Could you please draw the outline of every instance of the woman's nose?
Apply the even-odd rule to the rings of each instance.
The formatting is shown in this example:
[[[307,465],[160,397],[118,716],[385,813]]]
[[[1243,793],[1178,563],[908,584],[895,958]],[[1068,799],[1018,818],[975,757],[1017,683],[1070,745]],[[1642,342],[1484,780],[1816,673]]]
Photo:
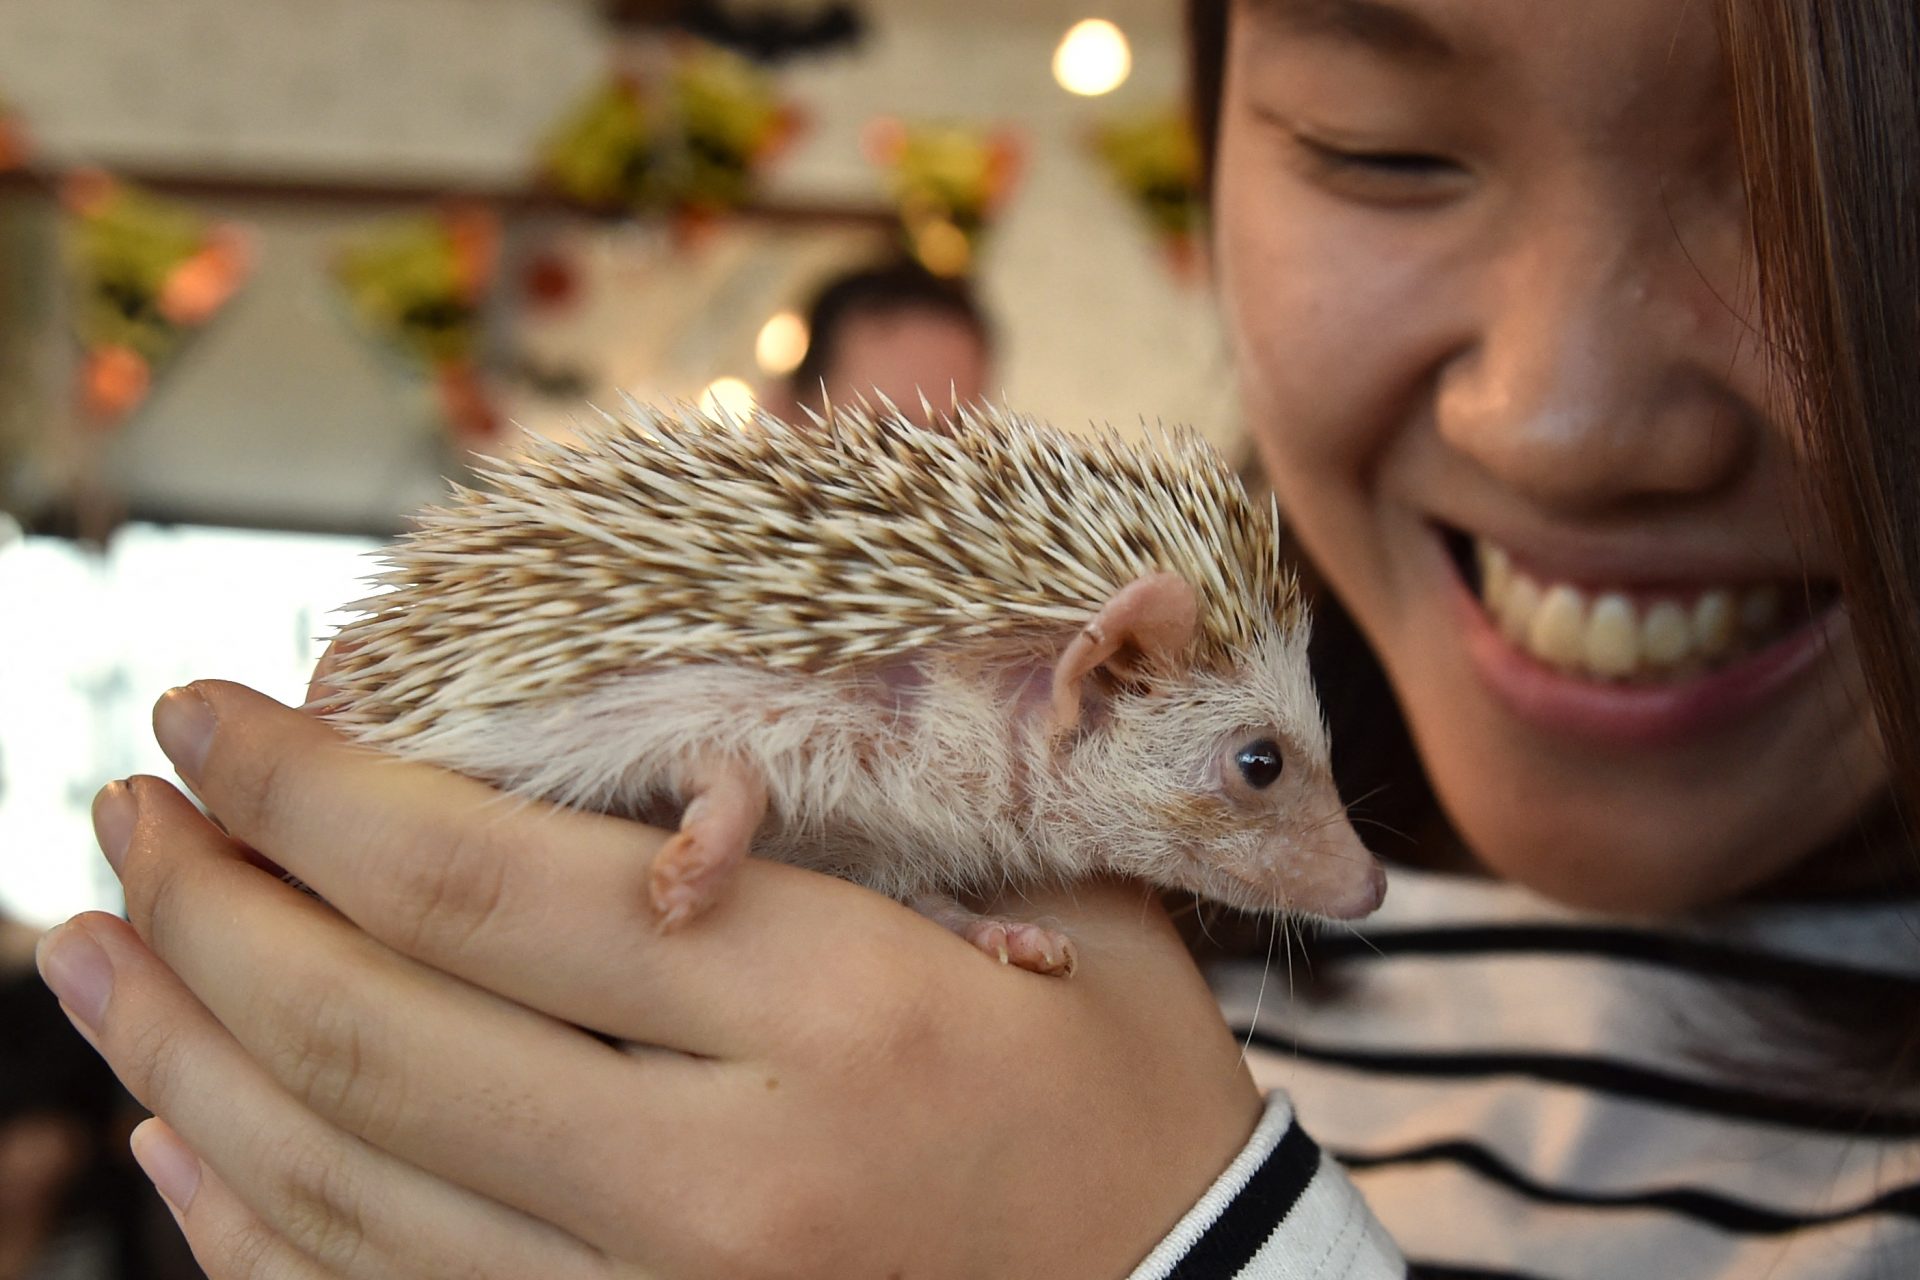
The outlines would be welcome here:
[[[1485,276],[1470,329],[1440,373],[1436,409],[1439,435],[1506,486],[1548,509],[1575,515],[1709,495],[1735,482],[1751,455],[1761,428],[1741,388],[1754,356],[1750,333],[1676,241],[1670,223],[1632,243],[1619,236],[1610,245],[1602,228],[1538,239]]]

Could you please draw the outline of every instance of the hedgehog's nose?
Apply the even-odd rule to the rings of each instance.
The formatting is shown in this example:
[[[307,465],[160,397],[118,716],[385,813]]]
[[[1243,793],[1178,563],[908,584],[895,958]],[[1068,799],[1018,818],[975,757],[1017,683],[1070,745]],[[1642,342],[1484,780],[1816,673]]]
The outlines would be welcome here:
[[[1379,907],[1386,893],[1386,876],[1383,866],[1362,843],[1350,823],[1343,820],[1322,825],[1299,842],[1294,856],[1302,860],[1291,907],[1333,919],[1356,919],[1367,915]]]
[[[1366,888],[1356,908],[1348,918],[1357,918],[1370,914],[1382,905],[1387,891],[1387,876],[1383,865],[1376,858],[1372,859]]]

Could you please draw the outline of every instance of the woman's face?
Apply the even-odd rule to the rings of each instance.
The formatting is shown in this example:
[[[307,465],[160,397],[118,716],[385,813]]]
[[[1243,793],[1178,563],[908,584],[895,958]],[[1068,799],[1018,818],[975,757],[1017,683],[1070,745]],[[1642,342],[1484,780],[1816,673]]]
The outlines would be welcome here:
[[[1835,556],[1796,493],[1793,448],[1761,343],[1728,82],[1711,5],[1625,0],[1566,5],[1526,0],[1235,0],[1221,127],[1216,244],[1249,421],[1297,534],[1382,658],[1444,807],[1490,869],[1572,903],[1622,911],[1671,910],[1724,898],[1778,875],[1844,831],[1885,780],[1847,621],[1834,602]]]

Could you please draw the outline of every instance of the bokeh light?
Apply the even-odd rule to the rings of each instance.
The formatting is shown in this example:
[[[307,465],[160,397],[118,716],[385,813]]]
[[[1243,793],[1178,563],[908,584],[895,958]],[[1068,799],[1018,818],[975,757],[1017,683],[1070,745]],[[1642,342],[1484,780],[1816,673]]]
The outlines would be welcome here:
[[[756,361],[763,372],[772,375],[784,375],[792,372],[806,355],[809,339],[808,329],[803,319],[793,311],[781,311],[771,316],[760,329],[755,344]]]
[[[1111,92],[1126,80],[1131,70],[1131,55],[1127,39],[1117,26],[1105,19],[1085,19],[1069,29],[1054,52],[1052,68],[1056,81],[1070,92],[1084,96],[1096,96]]]
[[[755,397],[750,385],[739,377],[724,376],[709,382],[699,398],[699,409],[711,415],[743,419],[750,417],[755,407]]]

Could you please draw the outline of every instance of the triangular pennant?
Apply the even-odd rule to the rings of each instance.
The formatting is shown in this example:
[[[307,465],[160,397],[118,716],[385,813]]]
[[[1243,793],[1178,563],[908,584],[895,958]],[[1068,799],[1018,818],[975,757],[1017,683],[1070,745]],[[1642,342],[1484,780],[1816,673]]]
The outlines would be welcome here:
[[[472,205],[452,205],[437,211],[388,219],[357,234],[340,249],[333,268],[361,329],[411,370],[430,379],[447,429],[460,442],[471,445],[495,438],[502,424],[480,373],[481,335],[484,305],[496,275],[500,236],[499,217],[489,209]]]
[[[1092,133],[1091,148],[1114,182],[1151,229],[1177,275],[1192,276],[1198,264],[1205,209],[1198,144],[1185,112],[1175,105],[1163,109],[1102,124]]]
[[[163,368],[176,357],[191,333],[209,323],[249,275],[254,255],[251,235],[237,224],[216,220],[96,170],[78,170],[63,178],[60,197],[66,210],[65,245],[73,299],[73,328],[83,351],[79,396],[84,420],[101,427],[117,425],[145,399]]]
[[[1024,148],[1014,130],[953,123],[908,123],[888,117],[870,121],[861,139],[868,159],[885,172],[889,195],[899,213],[910,253],[934,274],[952,277],[969,273],[989,223],[1006,202],[1017,180]]]

